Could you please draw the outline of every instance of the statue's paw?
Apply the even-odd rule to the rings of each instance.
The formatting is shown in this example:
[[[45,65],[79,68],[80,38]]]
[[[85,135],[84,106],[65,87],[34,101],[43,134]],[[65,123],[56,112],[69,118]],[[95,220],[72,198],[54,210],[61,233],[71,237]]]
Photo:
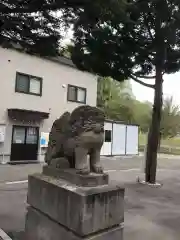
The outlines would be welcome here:
[[[60,168],[60,160],[58,159],[53,159],[53,161],[51,163],[51,167],[58,168]]]
[[[77,174],[84,175],[88,175],[90,172],[91,171],[87,168],[83,168],[85,169],[77,169]]]
[[[51,167],[60,169],[61,168],[69,168],[69,164],[68,160],[64,157],[60,157],[62,158],[52,159],[52,160],[50,164]]]
[[[103,172],[103,167],[100,165],[95,165],[91,166],[91,171],[98,174],[102,174]]]

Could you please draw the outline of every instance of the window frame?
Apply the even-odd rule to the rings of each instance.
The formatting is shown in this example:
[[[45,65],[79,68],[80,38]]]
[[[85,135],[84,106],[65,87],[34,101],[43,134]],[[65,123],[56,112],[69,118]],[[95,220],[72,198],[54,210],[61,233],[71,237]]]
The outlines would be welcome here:
[[[20,93],[31,95],[40,96],[42,96],[42,81],[43,81],[42,77],[38,77],[33,75],[27,74],[20,72],[16,72],[16,79],[15,88],[15,92]],[[28,77],[28,92],[21,90],[23,91],[19,90],[18,89],[18,75],[19,75],[23,76]],[[33,78],[37,79],[40,83],[40,92],[38,93],[34,93],[30,92],[30,84],[31,78]]]
[[[67,97],[67,101],[72,102],[81,103],[82,104],[86,104],[87,98],[87,89],[83,87],[81,87],[74,85],[68,84]],[[76,100],[73,100],[69,99],[69,92],[71,87],[74,87],[76,92]],[[77,100],[78,94],[78,89],[83,90],[85,92],[84,101],[79,101]]]

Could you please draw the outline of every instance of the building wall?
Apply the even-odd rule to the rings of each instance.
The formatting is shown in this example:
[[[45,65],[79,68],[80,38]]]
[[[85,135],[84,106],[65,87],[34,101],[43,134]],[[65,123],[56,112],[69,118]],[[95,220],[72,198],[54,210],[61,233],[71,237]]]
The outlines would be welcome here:
[[[12,125],[16,125],[23,124],[18,122],[16,123],[9,120],[7,114],[7,108],[16,108],[36,111],[47,112],[51,113],[49,119],[43,121],[40,125],[40,131],[49,132],[53,122],[56,119],[65,111],[71,111],[80,104],[67,101],[67,84],[75,85],[81,87],[87,88],[87,98],[86,104],[96,106],[97,86],[97,80],[95,76],[86,72],[82,72],[72,67],[54,62],[44,59],[18,52],[14,50],[0,48],[0,73],[1,78],[0,93],[0,124],[7,124],[5,144],[0,144],[0,156],[2,157],[3,154],[7,155],[6,160],[9,159],[11,148],[12,129]],[[20,93],[15,93],[15,84],[16,72],[19,72],[43,78],[42,91],[42,97]],[[2,161],[1,157],[0,161]]]

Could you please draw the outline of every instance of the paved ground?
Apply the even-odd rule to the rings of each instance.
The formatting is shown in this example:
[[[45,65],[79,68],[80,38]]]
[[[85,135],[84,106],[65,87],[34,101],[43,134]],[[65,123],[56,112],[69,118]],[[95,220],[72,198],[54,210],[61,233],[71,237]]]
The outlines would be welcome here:
[[[109,172],[111,180],[114,181],[120,182],[126,187],[125,206],[125,240],[157,240],[179,240],[180,238],[180,186],[180,159],[176,158],[169,159],[161,157],[158,162],[158,166],[159,170],[157,176],[159,182],[163,183],[162,188],[154,188],[136,183],[137,176],[143,176],[139,169],[142,167],[143,157],[135,157],[133,158],[107,158],[103,160],[104,167]],[[27,178],[28,174],[41,171],[41,165],[37,164],[32,165],[0,166],[0,226],[6,231],[19,231],[23,230],[26,210]],[[22,180],[25,182],[16,182]]]

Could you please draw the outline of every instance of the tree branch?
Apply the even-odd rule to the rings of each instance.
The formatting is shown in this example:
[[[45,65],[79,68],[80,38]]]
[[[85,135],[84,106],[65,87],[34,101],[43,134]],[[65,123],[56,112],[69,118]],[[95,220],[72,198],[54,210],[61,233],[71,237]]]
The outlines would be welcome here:
[[[131,78],[136,82],[142,85],[150,88],[155,89],[155,85],[153,84],[149,84],[144,82],[140,80],[135,76],[134,75],[130,75]]]
[[[155,79],[156,76],[147,76],[141,75],[134,73],[133,75],[138,78],[151,79]]]

